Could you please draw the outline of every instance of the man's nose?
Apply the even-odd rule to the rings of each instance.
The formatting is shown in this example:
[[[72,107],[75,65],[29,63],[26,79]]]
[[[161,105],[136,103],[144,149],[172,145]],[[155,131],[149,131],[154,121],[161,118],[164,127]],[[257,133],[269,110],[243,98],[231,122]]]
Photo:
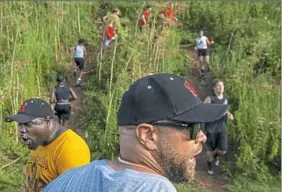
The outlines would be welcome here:
[[[26,128],[24,124],[19,124],[18,127],[19,127],[19,131],[22,133],[23,133],[27,132]]]
[[[196,141],[198,143],[205,143],[207,141],[207,137],[206,136],[203,132],[204,131],[200,130],[197,136]]]

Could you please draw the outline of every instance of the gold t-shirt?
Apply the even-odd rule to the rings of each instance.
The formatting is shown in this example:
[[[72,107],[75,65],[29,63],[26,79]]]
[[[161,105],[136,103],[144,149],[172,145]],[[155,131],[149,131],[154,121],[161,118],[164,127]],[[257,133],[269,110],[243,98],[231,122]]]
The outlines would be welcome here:
[[[77,134],[69,129],[64,132],[55,140],[47,146],[39,146],[36,150],[32,151],[30,159],[29,159],[26,171],[27,180],[27,184],[26,188],[31,192],[38,192],[42,190],[47,184],[63,173],[69,169],[81,166],[90,163],[90,151],[88,146],[84,140]]]

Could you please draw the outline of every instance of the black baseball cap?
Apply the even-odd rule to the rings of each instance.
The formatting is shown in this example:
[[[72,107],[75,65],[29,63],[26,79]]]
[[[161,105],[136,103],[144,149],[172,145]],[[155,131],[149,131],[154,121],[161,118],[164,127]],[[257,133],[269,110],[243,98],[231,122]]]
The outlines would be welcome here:
[[[32,98],[23,102],[20,106],[18,113],[7,118],[6,119],[7,122],[14,121],[15,121],[19,123],[27,123],[39,117],[54,117],[54,114],[52,109],[50,105],[45,101],[41,99],[37,98]]]
[[[228,105],[214,104],[207,104],[202,102],[198,96],[198,93],[191,83],[178,75],[164,73],[162,74],[156,74],[147,76],[140,79],[133,83],[125,93],[124,93],[117,117],[118,121],[118,125],[138,125],[141,123],[150,123],[161,120],[169,120],[187,123],[206,123],[215,121],[224,116],[227,111]]]

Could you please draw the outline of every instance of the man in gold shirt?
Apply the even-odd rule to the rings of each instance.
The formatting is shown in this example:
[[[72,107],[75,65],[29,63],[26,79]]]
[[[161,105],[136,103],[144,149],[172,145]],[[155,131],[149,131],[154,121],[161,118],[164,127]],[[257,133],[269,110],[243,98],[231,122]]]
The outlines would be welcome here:
[[[90,163],[90,151],[88,146],[84,140],[72,130],[62,127],[54,117],[53,111],[50,105],[44,100],[36,98],[31,99],[27,100],[21,105],[18,113],[9,117],[7,121],[17,121],[19,128],[19,136],[22,141],[29,149],[33,150],[26,169],[27,182],[25,187],[25,191],[30,191],[39,192],[50,182],[69,169],[81,166]]]

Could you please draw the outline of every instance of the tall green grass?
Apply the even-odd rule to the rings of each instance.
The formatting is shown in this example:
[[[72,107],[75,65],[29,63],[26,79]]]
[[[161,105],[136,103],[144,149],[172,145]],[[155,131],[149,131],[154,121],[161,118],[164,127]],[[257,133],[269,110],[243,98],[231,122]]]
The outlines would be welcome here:
[[[245,178],[266,182],[272,177],[270,173],[280,174],[281,152],[280,108],[280,88],[279,83],[280,77],[280,46],[281,40],[280,35],[280,20],[278,16],[281,12],[279,3],[275,2],[261,2],[257,3],[243,2],[207,2],[203,3],[197,2],[190,2],[190,9],[182,15],[186,20],[193,21],[188,23],[186,27],[192,29],[203,29],[209,38],[215,40],[216,44],[216,48],[212,56],[212,71],[215,77],[221,78],[225,82],[227,93],[230,97],[231,110],[235,115],[235,121],[229,124],[230,150],[228,156],[229,162],[225,168],[230,174],[235,176],[237,172]],[[269,165],[276,165],[273,172],[273,166],[269,170]],[[239,183],[235,181],[235,186]]]
[[[0,4],[0,44],[5,48],[0,51],[1,56],[0,79],[1,93],[4,97],[0,102],[1,145],[0,150],[0,191],[14,191],[24,184],[24,178],[22,172],[29,153],[17,140],[17,128],[15,124],[4,124],[3,117],[16,112],[20,103],[30,97],[42,97],[47,99],[49,89],[54,85],[55,71],[71,71],[71,58],[69,54],[69,48],[75,44],[77,39],[81,37],[87,40],[91,44],[95,45],[96,49],[88,54],[97,56],[94,63],[89,63],[95,70],[94,75],[90,76],[83,89],[84,95],[82,102],[83,111],[77,126],[83,130],[92,152],[92,159],[103,158],[113,158],[117,157],[118,131],[116,123],[116,114],[123,94],[132,82],[150,73],[167,72],[186,75],[186,63],[183,50],[179,48],[180,41],[186,38],[191,46],[196,36],[195,31],[201,29],[205,30],[207,35],[216,42],[216,48],[212,56],[212,71],[215,76],[225,80],[227,92],[230,97],[231,110],[235,115],[236,120],[229,125],[229,134],[231,139],[230,154],[228,158],[232,161],[223,168],[234,176],[234,183],[230,186],[230,190],[239,189],[245,190],[250,189],[238,176],[266,182],[272,177],[268,166],[280,157],[280,139],[279,99],[279,67],[280,59],[279,32],[280,24],[279,19],[280,10],[277,3],[267,2],[254,3],[244,2],[188,2],[189,9],[181,9],[187,2],[177,3],[178,16],[185,25],[182,31],[176,28],[164,30],[161,34],[156,33],[158,23],[157,14],[165,5],[158,2],[151,2],[153,9],[150,19],[153,26],[141,33],[137,29],[136,25],[145,2],[138,2],[130,3],[123,1],[108,3],[107,8],[102,7],[102,2],[93,3],[87,2],[5,2]],[[110,51],[101,51],[100,46],[101,25],[98,20],[114,7],[119,7],[123,14],[121,21],[123,28],[121,37],[114,48]],[[259,72],[254,75],[253,67],[264,59],[268,55],[268,65],[265,72]],[[186,185],[177,185],[178,191],[195,191],[194,186]],[[257,190],[264,190],[270,187],[261,185]],[[279,185],[275,181],[273,190]]]
[[[96,7],[95,3],[81,2],[83,3],[67,2],[4,2],[0,4],[0,43],[2,47],[0,52],[1,56],[1,65],[0,69],[1,77],[0,88],[1,86],[0,117],[1,131],[0,138],[1,142],[0,151],[0,191],[14,191],[24,184],[23,170],[30,151],[21,145],[18,141],[18,130],[16,124],[8,124],[4,123],[4,118],[9,114],[16,113],[22,101],[31,97],[40,97],[49,100],[49,90],[54,84],[54,77],[57,70],[66,71],[71,70],[71,58],[69,54],[69,48],[75,44],[77,39],[81,37],[87,39],[90,44],[98,39],[98,31],[92,17],[92,10]]]

